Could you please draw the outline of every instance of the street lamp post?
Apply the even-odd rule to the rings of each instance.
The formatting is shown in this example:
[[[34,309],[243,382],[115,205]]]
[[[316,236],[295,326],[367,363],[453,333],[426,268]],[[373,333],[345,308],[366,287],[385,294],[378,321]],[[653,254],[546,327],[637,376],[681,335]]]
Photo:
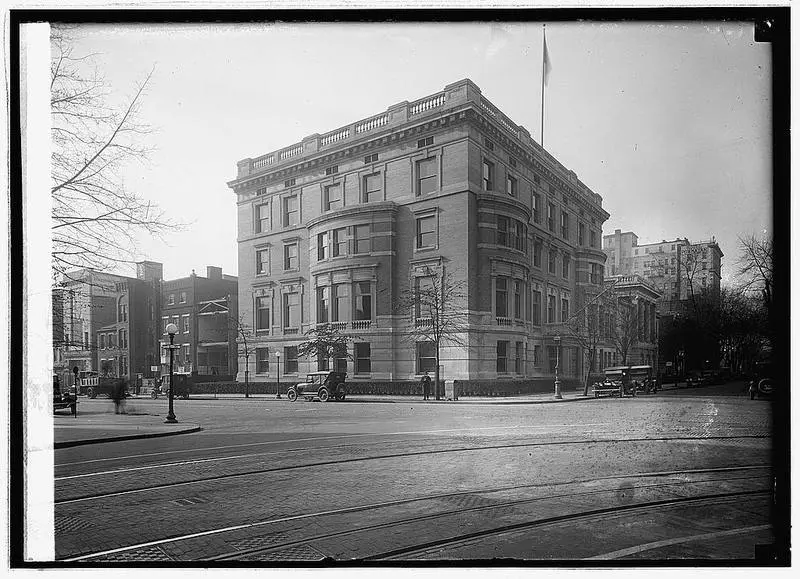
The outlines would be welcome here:
[[[556,355],[555,378],[555,388],[554,397],[557,399],[562,399],[561,388],[559,377],[560,350],[561,336],[555,336],[554,341],[556,345]]]
[[[276,398],[280,399],[280,360],[281,354],[277,350],[275,354],[277,362],[276,361],[277,374],[276,397]]]
[[[170,344],[169,348],[170,352],[169,375],[169,390],[168,395],[169,405],[168,414],[164,423],[176,423],[178,422],[174,413],[173,404],[173,367],[174,337],[178,330],[178,327],[174,324],[170,323],[165,327],[170,339]]]

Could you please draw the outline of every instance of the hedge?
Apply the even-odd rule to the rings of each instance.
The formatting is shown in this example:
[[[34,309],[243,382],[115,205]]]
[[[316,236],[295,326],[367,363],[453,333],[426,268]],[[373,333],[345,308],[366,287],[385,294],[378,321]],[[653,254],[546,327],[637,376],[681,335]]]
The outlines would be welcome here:
[[[504,397],[540,393],[554,392],[554,383],[552,379],[539,378],[524,380],[455,380],[454,385],[458,396],[489,397]],[[346,392],[350,394],[378,395],[422,396],[422,388],[418,381],[346,381]],[[245,386],[243,382],[226,381],[228,382],[209,382],[193,384],[190,391],[194,394],[245,394]],[[275,394],[277,382],[254,382],[249,384],[247,391],[251,394]],[[568,392],[582,389],[582,384],[579,379],[566,379],[561,381],[562,391]],[[280,386],[280,395],[285,395],[289,386],[297,381],[281,381]],[[440,385],[444,390],[444,382]]]

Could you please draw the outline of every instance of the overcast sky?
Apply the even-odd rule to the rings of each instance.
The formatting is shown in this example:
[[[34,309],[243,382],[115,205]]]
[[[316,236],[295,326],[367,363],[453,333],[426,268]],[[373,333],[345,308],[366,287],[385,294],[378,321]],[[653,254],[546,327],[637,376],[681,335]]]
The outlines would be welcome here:
[[[401,100],[411,101],[438,91],[456,80],[469,77],[495,105],[540,141],[542,30],[541,23],[477,23],[473,24],[300,24],[274,25],[92,26],[83,28],[77,50],[98,53],[107,79],[121,99],[155,66],[155,75],[142,107],[142,118],[159,130],[149,138],[157,150],[146,165],[132,164],[125,176],[127,186],[158,202],[172,216],[189,224],[185,231],[170,236],[167,246],[144,239],[141,249],[146,258],[162,262],[166,279],[187,276],[193,269],[204,276],[206,264],[221,266],[226,273],[237,274],[235,196],[225,183],[235,177],[237,159],[257,156],[293,144],[314,133],[321,134],[382,111]],[[738,254],[736,235],[771,231],[771,65],[768,45],[754,43],[752,26],[727,23],[701,25],[656,23],[596,24],[548,23],[547,39],[552,68],[546,95],[545,147],[603,199],[603,206],[611,215],[602,232],[634,231],[643,244],[678,237],[700,240],[716,237],[723,251],[723,281],[730,281]]]

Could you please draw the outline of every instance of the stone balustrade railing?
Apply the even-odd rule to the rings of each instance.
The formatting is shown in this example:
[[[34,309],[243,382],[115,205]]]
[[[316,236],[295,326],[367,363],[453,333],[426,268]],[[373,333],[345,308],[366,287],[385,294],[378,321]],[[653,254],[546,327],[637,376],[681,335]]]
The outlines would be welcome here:
[[[291,147],[280,152],[279,156],[280,160],[282,160],[302,154],[304,149],[302,143]]]
[[[355,132],[358,134],[369,131],[387,124],[389,121],[389,115],[385,113],[367,120],[355,124]]]
[[[415,327],[419,328],[422,327],[431,327],[433,324],[432,318],[416,318],[415,321]]]
[[[436,95],[422,99],[413,103],[409,108],[408,112],[409,116],[414,116],[435,108],[442,106],[445,102],[446,98],[445,93],[441,93]]]
[[[496,317],[496,322],[498,326],[511,326],[512,324],[512,319],[507,317]]]
[[[348,138],[350,135],[350,128],[345,128],[333,132],[326,135],[321,138],[320,143],[322,146],[342,140]]]
[[[371,328],[372,320],[355,320],[351,322],[351,326],[353,330],[365,330]]]

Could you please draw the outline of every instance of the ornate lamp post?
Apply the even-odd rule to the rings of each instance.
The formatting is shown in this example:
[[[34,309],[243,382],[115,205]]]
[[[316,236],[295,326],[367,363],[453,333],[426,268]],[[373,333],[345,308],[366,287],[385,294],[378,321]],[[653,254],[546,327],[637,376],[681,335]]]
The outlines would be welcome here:
[[[168,414],[164,423],[176,423],[178,422],[174,413],[173,404],[173,359],[175,346],[174,345],[174,335],[178,332],[178,328],[175,324],[171,323],[165,327],[170,339],[169,351],[170,349],[169,378],[169,390],[168,394],[169,406]]]
[[[276,361],[277,373],[276,398],[280,399],[280,359],[281,355],[279,351],[276,351],[275,354],[277,362]]]
[[[561,388],[559,377],[560,350],[560,345],[561,337],[557,335],[553,338],[556,345],[556,355],[555,378],[555,388],[554,397],[557,399],[562,399]]]

